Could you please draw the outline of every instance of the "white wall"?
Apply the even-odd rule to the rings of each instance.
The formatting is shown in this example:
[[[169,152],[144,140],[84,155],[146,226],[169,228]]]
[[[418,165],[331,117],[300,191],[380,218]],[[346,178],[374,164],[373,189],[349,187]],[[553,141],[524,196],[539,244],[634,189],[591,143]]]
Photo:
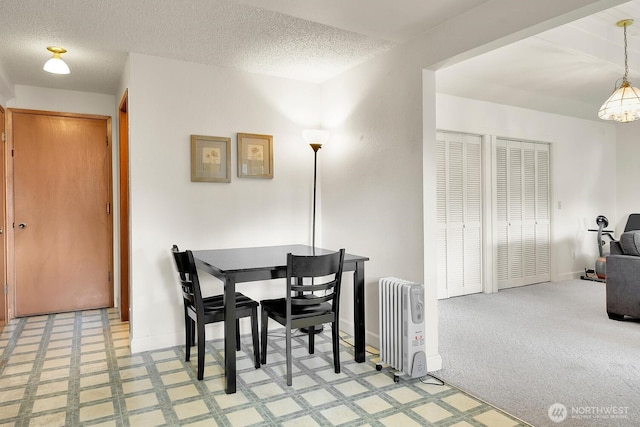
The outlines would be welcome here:
[[[520,2],[516,11],[505,1],[490,1],[403,45],[354,68],[323,84],[323,125],[332,130],[331,149],[323,153],[322,198],[323,239],[328,246],[344,246],[350,251],[369,256],[372,260],[367,263],[366,320],[369,341],[375,344],[378,340],[378,326],[376,285],[379,278],[394,275],[424,283],[427,292],[425,298],[427,361],[429,371],[439,369],[441,365],[438,347],[435,228],[435,159],[434,153],[437,105],[435,99],[435,72],[423,70],[508,43],[578,17],[563,14],[581,6],[598,7],[593,1],[528,3]],[[464,28],[472,37],[460,36],[459,28]]]
[[[320,89],[317,85],[244,73],[225,69],[137,54],[129,57],[129,87],[131,211],[131,254],[132,352],[180,344],[184,341],[182,305],[170,252],[171,244],[194,250],[198,249],[304,243],[310,243],[310,224],[313,169],[313,152],[301,137],[302,129],[318,125]],[[232,183],[194,183],[190,181],[190,134],[232,137]],[[237,178],[236,136],[238,132],[274,135],[274,179]],[[238,289],[257,300],[275,292],[280,296],[282,282],[266,284],[239,284]],[[212,278],[207,281],[207,292],[222,291],[220,282]]]
[[[615,217],[608,217],[610,221],[610,228],[615,227],[616,237],[623,232],[629,214],[634,213],[640,213],[640,185],[638,185],[638,179],[640,176],[640,122],[632,122],[617,125],[617,133],[616,160],[615,164],[606,163],[606,170],[608,174],[615,176],[616,180],[617,208]]]
[[[587,232],[587,228],[596,228],[595,217],[602,214],[613,220],[616,216],[616,126],[610,122],[586,120],[442,94],[436,96],[436,124],[438,129],[489,135],[551,143],[552,227],[551,233],[552,243],[552,281],[578,277],[586,267],[593,268],[597,252],[595,233]]]
[[[20,85],[15,85],[15,97],[7,101],[7,108],[14,108],[50,111],[77,113],[110,116],[112,119],[112,126],[117,116],[115,115],[116,107],[115,97],[111,95],[83,92],[54,89]]]
[[[8,78],[4,69],[4,65],[0,63],[0,106],[6,107],[8,100],[14,98],[15,94],[15,86]]]
[[[343,246],[350,252],[368,256],[371,260],[366,263],[366,290],[365,294],[367,342],[378,346],[378,280],[382,277],[393,276],[426,284],[426,337],[428,370],[438,370],[441,365],[438,349],[437,305],[435,282],[435,258],[425,259],[425,254],[433,252],[436,246],[423,243],[434,241],[429,230],[423,229],[423,222],[432,215],[428,205],[423,210],[423,191],[428,195],[431,184],[435,190],[435,181],[428,178],[423,189],[423,176],[430,177],[435,156],[429,155],[435,135],[433,106],[434,72],[423,72],[418,62],[408,59],[406,50],[396,49],[323,84],[323,124],[332,130],[331,140],[322,156],[323,238],[328,247]],[[427,108],[423,109],[423,77],[425,93],[433,93],[425,100]],[[341,310],[350,312],[350,304],[344,304]],[[344,291],[351,301],[352,295],[347,286]]]

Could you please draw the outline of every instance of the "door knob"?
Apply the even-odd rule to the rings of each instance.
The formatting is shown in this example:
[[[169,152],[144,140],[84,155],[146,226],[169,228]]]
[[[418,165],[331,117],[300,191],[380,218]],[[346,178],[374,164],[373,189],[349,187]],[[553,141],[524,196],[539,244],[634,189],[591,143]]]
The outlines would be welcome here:
[[[27,224],[25,223],[20,223],[18,227],[21,229],[22,229],[26,228]]]

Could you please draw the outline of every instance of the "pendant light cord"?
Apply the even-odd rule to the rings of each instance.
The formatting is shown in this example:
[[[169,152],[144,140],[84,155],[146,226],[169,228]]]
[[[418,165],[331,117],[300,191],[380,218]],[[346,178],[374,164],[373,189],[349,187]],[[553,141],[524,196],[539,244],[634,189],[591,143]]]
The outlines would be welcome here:
[[[628,72],[629,71],[628,66],[627,42],[627,28],[628,24],[626,22],[623,26],[624,36],[624,53],[625,69],[625,73],[623,78],[623,82],[627,82]]]

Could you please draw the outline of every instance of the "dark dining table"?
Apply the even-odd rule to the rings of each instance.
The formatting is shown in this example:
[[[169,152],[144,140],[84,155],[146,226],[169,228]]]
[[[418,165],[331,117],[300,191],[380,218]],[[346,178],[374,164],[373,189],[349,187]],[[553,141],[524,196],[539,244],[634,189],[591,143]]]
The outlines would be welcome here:
[[[205,250],[193,251],[197,268],[216,277],[224,283],[225,318],[224,325],[224,333],[225,375],[226,383],[225,390],[228,394],[236,392],[236,340],[235,301],[236,283],[268,280],[286,277],[286,261],[288,252],[297,255],[320,255],[336,251],[304,245],[281,245],[276,246]],[[362,256],[345,253],[343,271],[353,271],[354,303],[354,336],[355,358],[357,362],[365,362],[365,307],[364,294],[365,276],[364,263],[370,259]]]

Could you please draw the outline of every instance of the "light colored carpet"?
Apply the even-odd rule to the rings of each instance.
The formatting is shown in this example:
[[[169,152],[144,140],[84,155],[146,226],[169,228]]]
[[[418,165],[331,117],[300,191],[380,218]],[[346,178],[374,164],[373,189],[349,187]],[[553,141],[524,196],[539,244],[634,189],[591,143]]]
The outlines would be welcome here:
[[[632,320],[616,321],[608,319],[605,307],[605,285],[597,282],[575,280],[534,285],[505,290],[492,294],[478,294],[439,301],[439,333],[440,353],[443,358],[443,369],[433,373],[442,379],[536,426],[640,426],[640,322]],[[549,407],[557,402],[565,406],[567,418],[559,424],[549,417]]]

